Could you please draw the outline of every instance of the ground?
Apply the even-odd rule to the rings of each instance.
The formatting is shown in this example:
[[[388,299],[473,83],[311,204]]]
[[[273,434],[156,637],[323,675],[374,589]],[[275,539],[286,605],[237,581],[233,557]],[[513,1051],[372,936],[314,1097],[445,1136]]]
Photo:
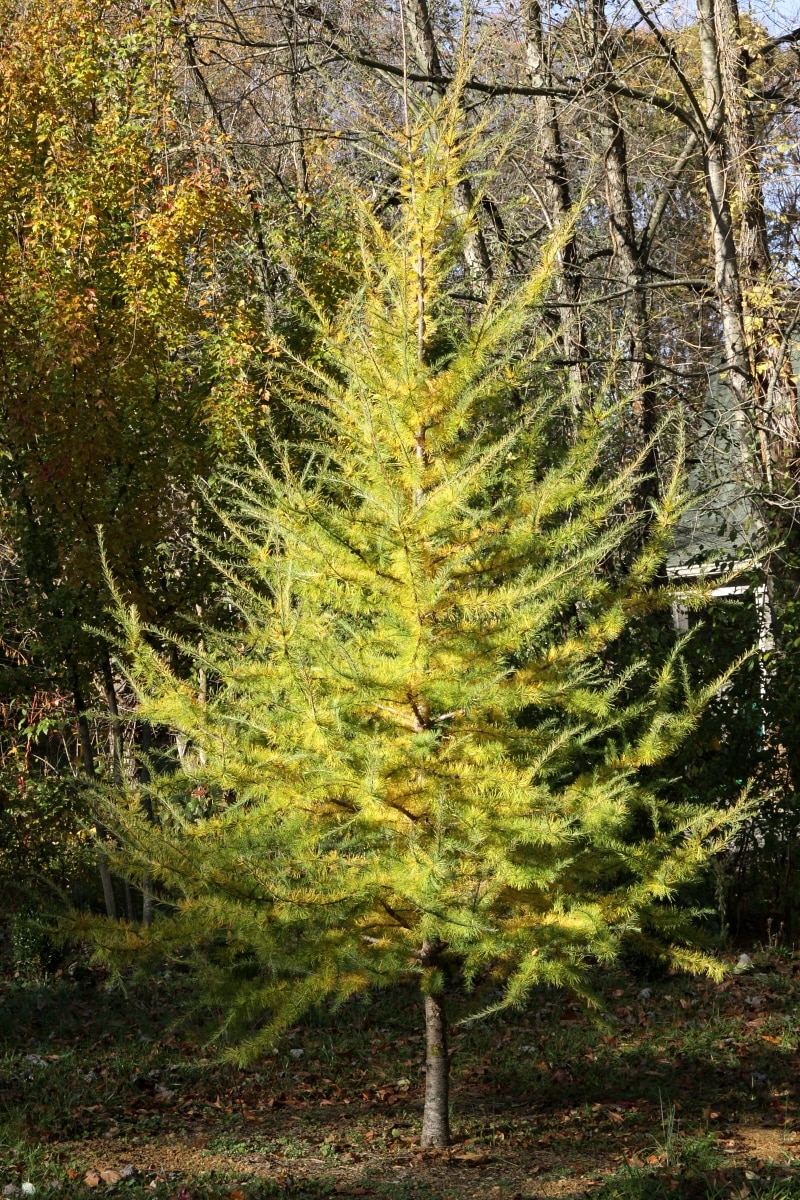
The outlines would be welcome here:
[[[302,1200],[336,1195],[415,1200],[486,1197],[490,1200],[591,1196],[603,1200],[658,1200],[662,1197],[800,1200],[800,1116],[795,1089],[799,1039],[800,956],[774,948],[753,955],[753,964],[719,984],[684,976],[602,975],[599,1013],[588,1014],[567,995],[541,990],[525,1012],[454,1027],[452,1041],[454,1146],[446,1153],[421,1152],[417,1144],[423,1085],[420,1001],[412,990],[398,990],[311,1017],[282,1038],[271,1055],[244,1070],[225,1064],[185,1012],[189,981],[165,972],[152,980],[112,986],[102,973],[83,968],[39,981],[8,979],[0,985],[0,1191],[22,1197],[21,1184],[32,1183],[40,1200],[120,1194],[116,1200],[268,1200],[280,1196]],[[454,1019],[466,1011],[457,1000]]]

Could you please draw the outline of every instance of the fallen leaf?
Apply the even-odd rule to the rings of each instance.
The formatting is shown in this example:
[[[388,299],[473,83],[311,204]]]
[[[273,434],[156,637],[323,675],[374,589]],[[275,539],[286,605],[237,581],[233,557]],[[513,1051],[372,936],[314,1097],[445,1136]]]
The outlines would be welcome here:
[[[83,1182],[87,1187],[94,1188],[100,1185],[101,1179],[100,1175],[95,1169],[91,1169],[85,1173]]]
[[[100,1171],[100,1179],[108,1185],[112,1185],[118,1183],[122,1178],[121,1173],[109,1168]]]

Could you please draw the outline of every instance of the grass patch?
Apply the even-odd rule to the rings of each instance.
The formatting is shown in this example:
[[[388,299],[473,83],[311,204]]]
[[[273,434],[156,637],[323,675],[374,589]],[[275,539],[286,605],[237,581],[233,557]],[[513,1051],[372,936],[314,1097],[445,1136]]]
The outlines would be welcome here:
[[[453,1028],[453,1121],[458,1141],[447,1154],[422,1153],[418,1144],[424,1078],[419,997],[406,988],[351,1004],[342,1013],[319,1012],[294,1028],[251,1070],[222,1064],[205,1028],[185,1016],[191,999],[185,979],[165,973],[149,981],[111,989],[101,972],[86,971],[80,981],[57,978],[37,985],[0,981],[0,1189],[31,1182],[41,1197],[104,1195],[109,1185],[88,1186],[87,1171],[132,1169],[110,1189],[131,1200],[231,1200],[350,1195],[434,1198],[596,1196],[609,1200],[669,1197],[800,1199],[800,1179],[795,1170],[800,1124],[796,1094],[800,957],[777,955],[720,985],[676,975],[646,984],[621,974],[600,980],[606,1006],[601,1020],[590,1019],[571,998],[542,988],[524,1014]]]

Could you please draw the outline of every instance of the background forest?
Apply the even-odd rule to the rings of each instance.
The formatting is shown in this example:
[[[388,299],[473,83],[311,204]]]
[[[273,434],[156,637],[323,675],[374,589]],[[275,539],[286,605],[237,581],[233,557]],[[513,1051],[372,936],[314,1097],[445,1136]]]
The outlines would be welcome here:
[[[472,321],[494,288],[509,289],[535,267],[552,231],[563,230],[537,330],[541,386],[564,395],[563,437],[601,403],[615,425],[605,451],[611,472],[645,454],[648,480],[628,502],[648,513],[671,476],[674,436],[652,437],[676,413],[686,423],[690,502],[663,570],[664,581],[721,576],[713,601],[699,617],[681,607],[640,620],[614,654],[661,656],[690,625],[700,624],[684,655],[694,685],[710,681],[753,644],[760,649],[721,693],[670,765],[674,795],[728,807],[748,781],[760,806],[705,884],[719,934],[741,940],[782,928],[789,942],[797,935],[798,743],[800,648],[798,469],[798,30],[725,1],[701,0],[691,13],[655,6],[560,5],[386,6],[116,4],[62,0],[45,7],[3,3],[3,177],[0,233],[2,578],[0,862],[7,935],[35,911],[71,903],[147,923],[153,900],[110,874],[93,835],[92,781],[125,784],[182,753],[180,741],[134,717],[132,695],[103,635],[110,622],[97,530],[119,590],[149,624],[201,645],[203,623],[227,620],[218,580],[195,543],[210,517],[199,484],[213,496],[221,477],[273,434],[297,435],[298,411],[286,394],[286,355],[314,360],[317,315],[334,313],[359,284],[359,230],[354,196],[388,225],[398,204],[397,180],[380,149],[398,121],[401,81],[427,100],[445,97],[459,73],[465,128],[480,128],[489,148],[456,187],[456,204],[476,218],[453,297]],[[173,647],[174,666],[202,693],[208,681]]]
[[[377,1],[0,0],[0,1017],[0,1182],[7,1197],[102,1187],[173,1200],[332,1195],[570,1195],[564,1177],[606,1197],[800,1197],[797,1115],[800,786],[800,31],[796,12],[739,8],[738,1]],[[425,1109],[418,1139],[422,1071],[420,1012],[425,1007]]]

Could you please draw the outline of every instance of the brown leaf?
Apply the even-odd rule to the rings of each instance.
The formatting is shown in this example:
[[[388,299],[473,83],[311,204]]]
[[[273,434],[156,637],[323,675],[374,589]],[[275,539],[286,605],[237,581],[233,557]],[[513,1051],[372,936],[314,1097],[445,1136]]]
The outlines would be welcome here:
[[[93,1188],[99,1186],[101,1179],[100,1175],[94,1168],[87,1171],[83,1181],[86,1186]]]
[[[100,1179],[108,1185],[117,1184],[122,1178],[122,1174],[112,1169],[108,1168],[100,1171]]]

